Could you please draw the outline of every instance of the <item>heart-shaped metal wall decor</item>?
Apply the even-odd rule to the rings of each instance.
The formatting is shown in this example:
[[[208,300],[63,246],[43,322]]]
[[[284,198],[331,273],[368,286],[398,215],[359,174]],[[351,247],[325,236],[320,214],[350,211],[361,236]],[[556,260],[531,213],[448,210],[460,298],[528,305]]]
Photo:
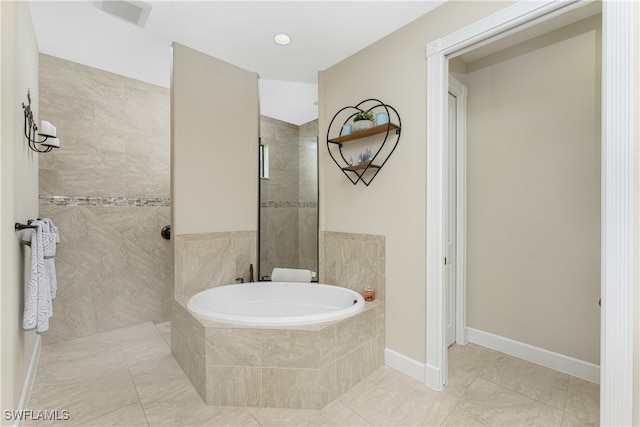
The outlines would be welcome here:
[[[401,132],[401,120],[396,110],[391,106],[376,99],[367,99],[354,106],[348,106],[341,109],[335,114],[329,125],[327,132],[327,147],[331,157],[340,169],[354,185],[362,181],[367,187],[380,171],[395,149],[399,141]]]

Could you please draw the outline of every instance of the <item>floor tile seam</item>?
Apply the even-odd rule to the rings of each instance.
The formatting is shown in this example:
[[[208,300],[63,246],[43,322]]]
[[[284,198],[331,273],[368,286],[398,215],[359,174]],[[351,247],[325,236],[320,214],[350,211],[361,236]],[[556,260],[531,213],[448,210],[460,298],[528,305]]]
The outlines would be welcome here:
[[[491,427],[492,426],[481,421],[476,418],[466,414],[464,414],[464,416],[471,419],[475,421],[475,422],[487,427]],[[458,405],[456,405],[443,421],[441,424],[442,427],[444,424],[451,415],[452,414],[454,410]]]
[[[315,371],[320,371],[327,368],[336,362],[330,362],[322,366],[317,368],[311,367],[312,368],[293,367],[278,367],[268,366],[246,365],[231,365],[205,364],[206,367],[231,368],[242,368],[261,369],[280,370],[282,371],[287,370],[291,371],[292,370]]]
[[[111,370],[107,372],[97,372],[93,369],[89,375],[83,375],[79,378],[71,380],[52,380],[46,377],[51,376],[52,372],[42,372],[42,373],[39,379],[39,384],[47,387],[54,386],[52,387],[61,386],[71,386],[89,382],[93,383],[97,378],[106,377],[111,377],[114,375],[128,373],[128,368],[125,361],[125,366],[119,366],[118,369]]]
[[[338,399],[340,399],[340,402],[346,405],[346,402],[342,400],[343,396],[348,393],[352,390],[357,387],[371,387],[377,384],[383,379],[387,377],[392,371],[390,370],[386,370],[380,377],[375,379],[371,384],[361,384],[369,377],[365,377],[363,380],[356,384],[348,390],[344,392],[341,396],[338,396]],[[352,401],[356,398],[349,400]],[[394,368],[390,368],[388,369],[392,369]],[[387,365],[382,365],[385,366]]]
[[[495,382],[485,377],[479,377],[484,380],[488,381],[509,391],[520,395],[524,397],[532,400],[538,403],[543,404],[551,408],[564,411],[566,405],[567,399],[567,395],[565,391],[565,393],[563,406],[561,407],[555,406],[549,403],[534,397],[524,394],[524,393],[506,386],[506,385]]]
[[[564,416],[567,411],[567,405],[569,394],[570,380],[571,376],[569,376],[569,380],[567,380],[566,386],[564,394],[564,399],[563,406],[562,411],[563,409],[563,418],[564,420]],[[569,413],[571,413],[570,410]]]
[[[564,414],[568,414],[579,419],[580,420],[587,422],[598,422],[598,420],[591,420],[587,415],[587,418],[585,418],[584,413],[580,414],[578,414],[568,408],[567,409],[565,404],[565,408],[563,410],[563,416],[564,418]],[[599,420],[599,409],[598,411],[598,415],[597,416]]]
[[[529,400],[531,400],[548,407],[555,410],[564,411],[564,409],[553,406],[545,402],[543,402],[532,397],[526,395],[516,390],[514,390],[503,385],[490,380],[483,377],[481,377],[482,379],[491,383],[508,391],[516,394]]]
[[[130,401],[132,402],[127,403],[123,406],[121,406],[112,410],[96,416],[92,418],[87,419],[83,421],[82,425],[90,425],[91,422],[111,414],[123,408],[124,407],[129,406],[135,403],[135,401]],[[131,380],[131,385],[133,385],[135,392],[136,390],[137,403],[140,404],[141,408],[144,410],[135,386],[135,383],[131,377],[129,372],[129,376]],[[146,413],[145,415],[145,421],[146,419]],[[148,419],[147,424],[148,426]]]
[[[351,407],[348,403],[344,402],[339,402],[345,407],[365,421],[370,425],[372,426],[376,426],[375,422],[373,422],[366,417],[355,409]]]
[[[458,400],[451,410],[450,412],[440,425],[442,426],[447,419],[454,411],[457,408],[465,402],[468,395],[469,389],[474,382],[478,379],[479,375],[479,372],[470,383],[467,388],[463,394]],[[481,422],[475,418],[465,414],[465,416],[469,417],[483,425],[487,426],[486,425],[485,423]],[[463,413],[464,415],[464,411],[460,411]]]
[[[346,409],[352,413],[359,417],[366,422],[371,426],[375,426],[375,424],[364,417],[356,411],[344,403],[342,402],[339,403]]]
[[[466,396],[471,385],[475,379],[474,377],[474,380],[466,386],[465,390],[458,396],[451,396],[447,399],[449,399],[455,402],[453,405],[455,407],[463,401]],[[435,396],[435,399],[443,403],[446,403],[446,398],[441,398],[440,399],[439,394]]]
[[[131,371],[131,366],[130,368],[127,363],[127,372],[128,372],[134,387],[138,401],[138,403],[140,406],[143,412],[147,426],[151,425],[141,398],[139,392],[137,384]],[[123,350],[121,346],[121,350],[123,353],[123,357],[124,355],[124,348]]]
[[[458,398],[458,401],[453,405],[452,405],[440,424],[441,427],[444,423],[453,412],[460,402]],[[442,401],[440,401],[441,403],[446,405],[446,402]],[[425,420],[423,419],[421,422],[421,424],[423,424]]]
[[[248,410],[247,407],[243,407],[250,416],[255,420],[257,424],[263,427],[265,427],[264,424],[260,423],[260,422],[255,416],[253,412]]]
[[[77,343],[73,341],[93,336],[92,335],[88,335],[90,336],[77,337],[66,340],[61,340],[51,343],[46,344],[47,350],[49,353],[62,350],[65,353],[69,352],[63,346],[69,346],[73,347],[78,346],[83,348],[80,350],[74,349],[72,348],[71,351],[81,351],[85,352],[89,351],[94,352],[102,352],[104,349],[104,347],[114,347],[120,344],[119,342],[105,343],[90,343],[92,342],[84,343],[83,342]]]
[[[112,414],[122,409],[123,407],[118,407],[118,408],[95,417],[90,419],[84,420],[81,426],[91,426],[93,421],[94,421]],[[147,426],[149,426],[149,423],[147,419],[145,413],[145,421],[147,422]],[[124,406],[124,407],[129,406],[136,402],[132,402]],[[144,412],[144,408],[142,408],[143,410]],[[141,403],[140,406],[142,407]]]
[[[128,339],[124,341],[120,339],[109,340],[112,342],[105,343],[99,340],[94,342],[91,341],[87,342],[74,343],[74,341],[84,339],[88,340],[93,339],[97,336],[122,329],[127,329],[135,327],[138,327],[147,323],[154,323],[150,321],[144,321],[135,324],[114,329],[99,331],[95,331],[90,334],[66,339],[60,339],[45,345],[47,347],[64,344],[71,345],[75,344],[88,345],[94,347],[114,346],[129,342],[136,342],[133,340]]]
[[[375,420],[371,420],[355,409],[351,405],[357,398],[352,399],[348,402],[339,399],[343,396],[339,396],[338,398],[340,402],[343,406],[351,411],[364,420],[372,426],[377,426],[376,422]],[[387,376],[391,372],[385,372],[381,377],[376,380],[374,384],[370,385],[371,386],[378,383],[381,379]],[[447,415],[447,418],[453,410],[460,402],[458,402],[454,405],[452,405]],[[446,401],[434,397],[434,400],[437,400],[438,402],[446,405]],[[345,395],[348,391],[342,394]],[[434,396],[429,395],[430,398]],[[420,407],[418,405],[414,407]]]

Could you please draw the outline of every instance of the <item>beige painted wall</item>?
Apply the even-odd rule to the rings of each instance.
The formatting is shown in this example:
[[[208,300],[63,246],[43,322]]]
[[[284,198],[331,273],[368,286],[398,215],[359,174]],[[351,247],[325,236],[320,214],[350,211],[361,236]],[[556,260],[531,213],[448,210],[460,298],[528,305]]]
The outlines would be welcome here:
[[[319,74],[319,95],[320,231],[381,235],[385,237],[386,255],[386,316],[387,347],[418,361],[425,362],[426,281],[426,206],[425,202],[426,182],[426,98],[426,44],[431,41],[472,23],[510,5],[508,2],[449,2],[345,60]],[[369,187],[352,185],[329,157],[326,148],[326,131],[331,118],[341,108],[374,97],[396,108],[402,119],[402,137],[396,150]]]
[[[600,56],[601,16],[591,18],[477,61],[467,64],[466,84],[468,88],[467,155],[467,326],[599,365],[600,339],[600,154]]]
[[[19,244],[20,234],[13,231],[13,222],[24,222],[38,215],[38,155],[28,148],[23,135],[23,117],[21,103],[27,101],[27,90],[31,89],[32,107],[37,113],[38,101],[38,51],[27,1],[17,2],[0,2],[0,87],[2,94],[0,109],[0,225],[0,276],[1,280],[0,297],[0,406],[2,410],[16,409],[20,398],[28,366],[36,341],[35,332],[26,332],[22,329],[23,291],[28,263],[25,258],[29,251]],[[2,425],[12,424],[2,416]]]
[[[173,43],[172,103],[172,231],[174,235],[196,233],[257,230],[258,206],[258,131],[259,127],[258,78],[257,74],[242,69],[178,44]]]
[[[249,280],[249,265],[257,266],[258,180],[258,138],[259,124],[258,79],[257,74],[242,69],[178,44],[174,43],[171,97],[172,131],[171,143],[172,155],[172,240],[174,247],[175,299],[184,304],[189,297],[198,291],[216,286],[233,283],[239,277]]]

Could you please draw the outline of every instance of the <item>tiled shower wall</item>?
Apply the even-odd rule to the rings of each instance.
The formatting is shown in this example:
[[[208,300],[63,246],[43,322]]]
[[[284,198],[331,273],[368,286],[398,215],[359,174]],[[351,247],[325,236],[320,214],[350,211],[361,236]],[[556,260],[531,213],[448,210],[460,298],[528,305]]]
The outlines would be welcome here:
[[[59,288],[50,329],[43,337],[46,342],[76,338],[145,321],[161,322],[168,320],[172,293],[171,243],[160,236],[161,228],[170,223],[170,102],[167,89],[47,55],[40,55],[39,74],[40,97],[39,118],[56,124],[62,148],[39,156],[40,217],[50,217],[59,228],[61,239],[56,256],[57,275]]]
[[[269,275],[274,267],[305,268],[317,271],[317,201],[317,146],[318,124],[317,120],[298,126],[261,115],[260,126],[261,142],[269,145],[269,179],[261,179],[260,222],[260,276]]]

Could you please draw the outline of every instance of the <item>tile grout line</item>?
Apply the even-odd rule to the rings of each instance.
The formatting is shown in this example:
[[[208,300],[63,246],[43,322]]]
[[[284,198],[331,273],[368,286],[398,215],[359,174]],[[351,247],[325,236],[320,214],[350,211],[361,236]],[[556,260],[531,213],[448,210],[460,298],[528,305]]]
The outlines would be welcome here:
[[[564,412],[568,395],[569,381],[574,376],[556,371],[559,373],[567,376],[567,383],[564,398],[563,408],[559,408],[548,403],[540,400],[534,397],[528,396],[523,393],[509,387],[505,385],[497,383],[493,381],[488,378],[481,376],[483,372],[486,365],[484,365],[480,371],[477,376],[495,385],[503,388],[539,403],[555,409],[562,410],[564,417]],[[516,359],[523,360],[513,356],[507,355]],[[496,351],[494,351],[498,354],[506,354]],[[532,362],[527,362],[536,365],[538,365]],[[551,368],[543,367],[549,369]]]
[[[131,372],[131,367],[130,367],[125,354],[124,348],[122,347],[122,343],[118,343],[127,367],[127,372],[128,372],[135,390],[136,391],[136,395],[138,399],[138,403],[140,406],[143,412],[147,426],[151,426],[150,422],[143,404],[139,393],[138,388]],[[155,329],[155,323],[154,326]],[[156,330],[157,332],[157,327]]]

